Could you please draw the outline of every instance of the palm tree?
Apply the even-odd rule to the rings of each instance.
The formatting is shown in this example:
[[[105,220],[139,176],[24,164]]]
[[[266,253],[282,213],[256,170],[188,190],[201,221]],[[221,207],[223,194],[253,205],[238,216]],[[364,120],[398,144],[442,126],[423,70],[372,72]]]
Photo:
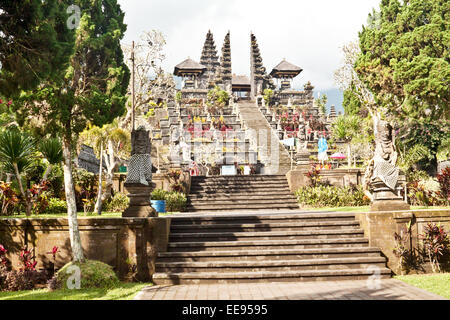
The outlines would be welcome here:
[[[19,186],[20,192],[26,204],[26,215],[31,216],[31,199],[28,190],[25,191],[22,181],[22,174],[26,172],[30,167],[35,157],[36,152],[34,139],[30,135],[21,132],[17,129],[13,128],[14,129],[8,129],[0,132],[0,160],[7,171],[14,172]]]
[[[353,115],[341,115],[333,122],[332,127],[332,137],[336,140],[345,142],[347,146],[347,154],[348,166],[351,167],[351,142],[355,136],[359,135],[360,127],[360,117]]]
[[[84,143],[92,147],[100,160],[99,179],[99,185],[97,201],[95,207],[95,211],[101,214],[101,210],[102,202],[110,198],[113,184],[113,171],[117,164],[116,158],[119,156],[125,156],[129,150],[131,144],[130,133],[123,129],[119,128],[117,119],[112,124],[105,125],[101,128],[95,126],[91,126],[80,135]],[[105,162],[106,168],[106,181],[105,192],[103,193],[102,181],[103,161]]]

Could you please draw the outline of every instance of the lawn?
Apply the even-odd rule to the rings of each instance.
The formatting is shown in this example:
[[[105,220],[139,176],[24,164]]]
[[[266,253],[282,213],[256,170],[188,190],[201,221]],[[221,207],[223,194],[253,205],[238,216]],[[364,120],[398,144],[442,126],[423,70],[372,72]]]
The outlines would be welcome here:
[[[50,291],[45,289],[10,292],[0,292],[0,300],[132,300],[139,291],[145,287],[151,285],[147,283],[121,283],[118,287],[110,289],[97,289],[63,290]]]
[[[448,299],[450,299],[450,273],[443,273],[439,274],[414,275],[395,276],[395,278],[409,284],[414,286],[436,294]]]
[[[366,212],[370,211],[370,206],[360,206],[358,207],[333,207],[311,208],[303,208],[300,210],[311,211],[317,211],[338,212]],[[429,207],[423,206],[411,206],[412,211],[413,210],[424,209],[450,209],[449,205],[448,207],[442,206],[434,206]]]
[[[120,212],[104,212],[103,211],[101,215],[99,215],[92,213],[85,214],[84,212],[78,212],[78,218],[88,217],[91,218],[118,218],[122,217],[122,213]],[[54,214],[46,214],[32,215],[27,218],[63,218],[67,217],[67,213],[56,213]],[[16,214],[18,215],[8,216],[0,216],[0,219],[15,218],[26,218],[28,217],[24,214]],[[170,215],[178,212],[167,212],[165,213],[159,213],[159,217]]]

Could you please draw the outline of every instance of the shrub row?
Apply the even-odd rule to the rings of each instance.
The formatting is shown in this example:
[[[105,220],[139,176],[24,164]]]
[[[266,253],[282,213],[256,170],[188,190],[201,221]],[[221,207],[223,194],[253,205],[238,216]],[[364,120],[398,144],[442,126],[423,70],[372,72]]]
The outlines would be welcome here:
[[[187,198],[185,194],[183,193],[166,191],[162,189],[154,189],[151,195],[151,199],[154,200],[165,200],[166,202],[166,210],[170,212],[176,212],[181,211],[179,212],[185,211],[185,210],[187,203]]]
[[[370,199],[365,195],[362,187],[360,186],[345,187],[318,185],[314,187],[308,186],[300,187],[295,193],[297,197],[299,204],[303,206],[326,207],[358,206],[370,205]]]

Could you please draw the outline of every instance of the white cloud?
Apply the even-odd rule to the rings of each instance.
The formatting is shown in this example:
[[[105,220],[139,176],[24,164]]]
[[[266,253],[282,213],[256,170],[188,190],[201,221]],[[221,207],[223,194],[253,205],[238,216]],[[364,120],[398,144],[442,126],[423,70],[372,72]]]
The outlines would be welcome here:
[[[250,30],[254,33],[258,41],[264,64],[268,72],[284,58],[304,69],[303,73],[295,79],[294,86],[300,88],[309,79],[318,91],[334,88],[333,73],[340,65],[342,56],[340,47],[347,42],[357,39],[358,32],[366,21],[368,13],[374,8],[378,8],[379,0],[317,0],[313,1],[263,0],[256,1],[228,0],[195,0],[185,1],[163,0],[146,1],[130,0],[118,0],[124,11],[128,29],[124,41],[128,42],[139,37],[140,31],[158,29],[164,33],[167,41],[166,52],[167,58],[163,66],[166,71],[173,71],[174,66],[189,56],[195,60],[199,61],[206,34],[209,28],[213,33],[217,49],[219,53],[227,30],[231,30],[231,43],[233,72],[239,74],[249,74]]]

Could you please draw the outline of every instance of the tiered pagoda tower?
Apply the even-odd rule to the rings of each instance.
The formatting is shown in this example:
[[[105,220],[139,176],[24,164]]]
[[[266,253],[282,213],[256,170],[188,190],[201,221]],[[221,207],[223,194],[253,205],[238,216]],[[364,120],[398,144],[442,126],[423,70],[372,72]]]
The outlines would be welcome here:
[[[220,64],[218,60],[217,52],[214,40],[213,35],[209,29],[207,34],[203,49],[201,55],[200,64],[206,67],[206,71],[202,75],[201,79],[202,87],[207,88],[213,88],[215,84],[216,77],[220,67]]]
[[[230,92],[232,91],[232,73],[231,54],[230,37],[230,33],[229,31],[225,37],[224,42],[222,49],[222,54],[220,60],[220,81],[222,85],[224,90],[226,90]]]
[[[251,33],[250,63],[251,71],[250,79],[251,85],[251,96],[254,97],[262,93],[263,87],[263,83],[266,76],[266,70],[263,64],[262,59],[258,45],[255,35]]]

